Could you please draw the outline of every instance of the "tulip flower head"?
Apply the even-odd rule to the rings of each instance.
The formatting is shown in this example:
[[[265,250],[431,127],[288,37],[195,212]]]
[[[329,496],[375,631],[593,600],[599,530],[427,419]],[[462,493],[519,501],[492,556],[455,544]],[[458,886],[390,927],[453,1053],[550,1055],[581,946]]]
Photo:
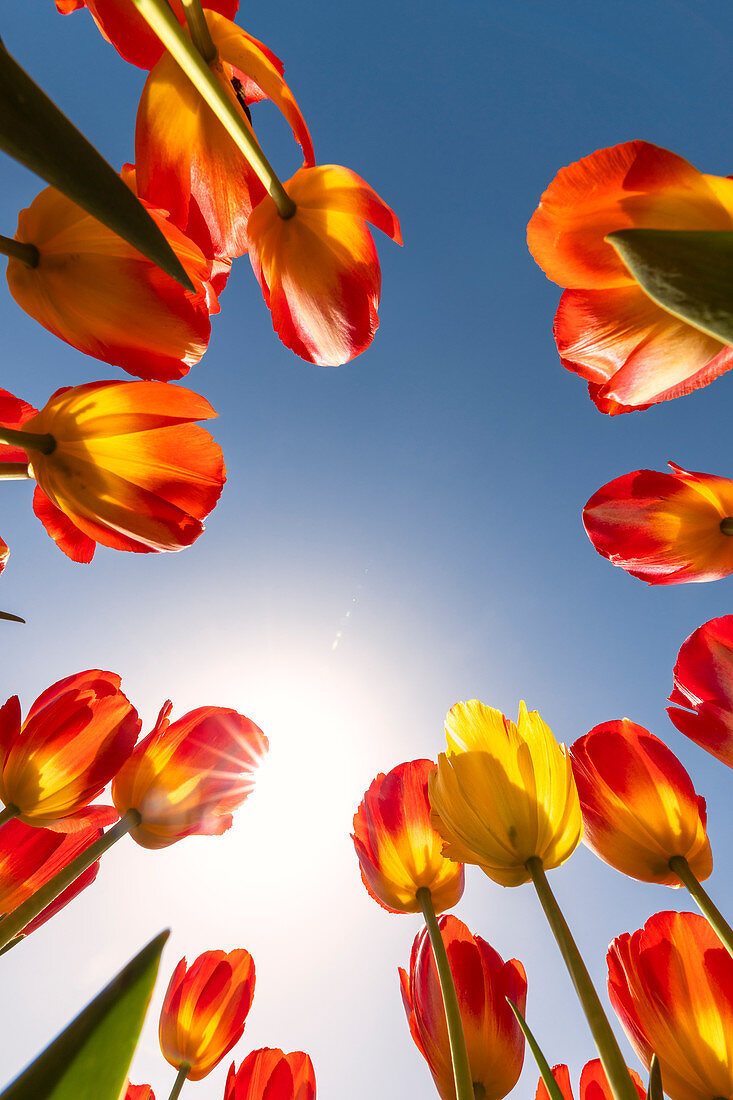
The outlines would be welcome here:
[[[0,537],[0,573],[2,573],[6,565],[9,558],[10,552],[9,548],[5,542]]]
[[[605,485],[590,498],[582,512],[585,529],[595,549],[614,564],[651,585],[663,585],[714,580],[728,576],[733,570],[733,481],[722,477],[687,471],[670,462],[672,473],[642,470],[622,476]]]
[[[305,1053],[297,1051],[286,1054],[280,1049],[262,1048],[249,1053],[236,1072],[234,1063],[230,1068],[225,1087],[224,1100],[315,1100],[316,1090],[315,1074],[310,1057]]]
[[[674,670],[674,687],[668,701],[678,705],[667,709],[670,718],[679,731],[729,766],[733,768],[733,615],[726,615],[709,621],[692,633],[681,646]]]
[[[508,1003],[507,997],[524,1013],[527,985],[523,965],[514,959],[505,963],[494,949],[479,936],[473,936],[461,921],[451,915],[440,918],[439,924],[456,989],[475,1095],[482,1100],[500,1100],[510,1092],[519,1078],[524,1058],[524,1036]],[[412,949],[409,974],[403,968],[399,970],[403,1000],[413,1040],[428,1064],[441,1100],[455,1100],[456,1095],[450,1046],[440,985],[427,929],[423,929],[415,938]]]
[[[642,881],[679,886],[681,881],[670,867],[670,858],[684,858],[698,881],[706,879],[712,872],[713,861],[706,829],[706,807],[704,798],[696,795],[691,779],[677,758],[663,742],[642,727],[624,719],[598,725],[570,747],[570,755],[584,820],[584,842],[599,857],[621,872]]]
[[[240,949],[227,953],[220,951],[208,951],[199,956],[189,968],[185,958],[180,961],[171,978],[164,1000],[159,1023],[159,1039],[164,1058],[175,1068],[189,1067],[186,1079],[195,1081],[206,1077],[241,1038],[254,995],[255,969],[251,955],[245,950]]]
[[[0,800],[24,822],[34,826],[57,826],[66,831],[101,820],[97,809],[88,810],[89,805],[121,767],[133,750],[140,728],[137,712],[120,689],[120,677],[110,672],[89,670],[65,678],[52,685],[36,700],[23,723],[18,696],[11,697],[0,710]],[[109,820],[108,811],[102,809],[101,816]]]
[[[250,243],[249,257],[271,313],[274,330],[286,346],[304,359],[322,365],[339,365],[347,362],[369,347],[378,326],[377,309],[380,297],[381,273],[373,240],[366,223],[370,222],[399,244],[403,242],[398,221],[394,213],[365,181],[348,169],[334,164],[302,168],[283,186],[295,204],[295,213],[287,219],[280,216],[273,200],[266,195],[253,211],[246,228]]]
[[[711,1100],[733,1096],[733,960],[705,918],[688,912],[660,912],[651,917],[642,928],[632,934],[625,933],[613,940],[607,956],[609,997],[634,1049],[648,1070],[655,1052],[659,1061],[664,1090],[671,1100]]]
[[[168,220],[164,212],[144,203],[185,269],[194,286],[193,293],[185,289],[140,252],[53,187],[47,187],[20,216],[15,239],[35,251],[36,264],[11,257],[8,261],[7,276],[10,292],[21,308],[52,333],[82,352],[123,369],[140,378],[167,381],[179,379],[204,355],[211,333],[209,314],[219,308],[210,286],[211,265],[198,246]]]
[[[533,257],[550,279],[567,289],[562,295],[555,320],[555,338],[563,366],[587,380],[591,398],[602,412],[613,414],[648,408],[653,404],[686,394],[707,384],[733,366],[733,350],[658,306],[640,287],[606,238],[612,232],[626,229],[733,230],[733,182],[726,178],[704,175],[675,153],[642,141],[633,141],[598,151],[561,170],[550,185],[528,226],[528,244]]]
[[[134,1085],[128,1081],[122,1094],[120,1100],[156,1100],[152,1088],[148,1084]]]
[[[585,1064],[580,1079],[580,1100],[614,1100],[614,1096],[602,1065],[600,1059],[595,1059]],[[562,1064],[552,1067],[552,1073],[559,1086],[565,1100],[574,1100],[568,1067]],[[629,1069],[629,1073],[638,1092],[640,1100],[646,1100],[646,1091],[639,1075],[636,1071]],[[534,1100],[549,1100],[549,1095],[544,1082],[540,1079]]]
[[[474,700],[454,706],[446,718],[448,753],[439,755],[437,772],[431,776],[429,789],[433,823],[445,842],[443,852],[450,859],[478,865],[490,878],[504,886],[517,886],[532,879],[526,864],[533,856],[541,859],[544,869],[552,869],[567,860],[580,842],[583,827],[581,812],[570,760],[538,712],[529,712],[522,701],[516,724],[494,709]]]
[[[232,813],[248,796],[254,785],[254,772],[268,749],[268,739],[251,720],[233,710],[219,707],[201,707],[170,723],[169,718],[172,705],[169,701],[161,711],[153,731],[143,740],[118,772],[112,786],[112,798],[120,816],[132,810],[140,816],[140,824],[131,830],[132,838],[143,847],[153,849],[166,847],[189,835],[220,835],[232,825]]]
[[[15,411],[24,418],[23,429],[39,438],[39,449],[29,449],[31,472],[38,484],[32,507],[54,541],[73,561],[90,562],[97,543],[115,549],[143,553],[180,550],[192,544],[204,531],[203,518],[214,508],[226,477],[221,451],[207,431],[192,422],[217,416],[207,401],[187,389],[158,382],[122,382],[106,381],[57,391],[39,413],[26,406]],[[16,459],[18,447],[0,447],[3,462]],[[0,393],[0,407],[11,404],[12,394]]]
[[[429,888],[435,911],[441,912],[457,904],[464,890],[464,869],[441,855],[442,840],[431,823],[428,793],[428,778],[435,766],[432,761],[422,759],[398,765],[386,774],[380,772],[367,790],[354,817],[352,837],[360,864],[362,880],[369,894],[384,908],[391,912],[422,912],[416,892],[421,888]]]

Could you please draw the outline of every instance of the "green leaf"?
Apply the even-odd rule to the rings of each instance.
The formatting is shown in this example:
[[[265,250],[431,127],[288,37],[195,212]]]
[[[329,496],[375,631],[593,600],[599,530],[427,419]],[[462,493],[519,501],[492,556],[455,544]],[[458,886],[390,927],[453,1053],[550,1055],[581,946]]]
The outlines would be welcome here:
[[[518,1007],[507,997],[506,999],[516,1018],[533,1055],[548,1093],[551,1100],[565,1100],[559,1086],[541,1049]],[[5,1100],[1,1096],[0,1100]]]
[[[131,244],[187,290],[194,289],[180,262],[163,234],[140,202],[115,171],[17,63],[0,42],[0,148],[44,179]]]
[[[733,231],[683,231],[644,229],[631,229],[612,233],[606,239],[614,247],[628,269],[647,295],[666,310],[694,327],[726,344],[733,344]]]
[[[661,1074],[661,1070],[657,1056],[653,1054],[650,1067],[647,1095],[647,1100],[664,1100]]]
[[[119,1100],[143,1023],[155,982],[161,951],[169,934],[166,930],[143,949],[43,1052],[0,1096],[0,1100]]]

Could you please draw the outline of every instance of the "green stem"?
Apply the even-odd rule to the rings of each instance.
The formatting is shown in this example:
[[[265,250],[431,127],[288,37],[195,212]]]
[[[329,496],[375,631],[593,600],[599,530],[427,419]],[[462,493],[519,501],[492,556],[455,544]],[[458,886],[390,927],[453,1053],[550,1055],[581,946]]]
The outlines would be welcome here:
[[[30,432],[8,428],[0,425],[0,443],[21,447],[25,450],[35,450],[47,455],[52,453],[57,445],[53,435]]]
[[[11,462],[0,463],[0,480],[12,480],[29,479],[32,475],[29,473],[28,464],[20,462],[17,463]]]
[[[0,950],[12,940],[60,894],[118,840],[137,826],[141,819],[137,810],[129,810],[119,821],[42,886],[24,902],[0,921]]]
[[[673,856],[669,861],[670,868],[677,876],[693,898],[701,912],[708,921],[729,953],[733,956],[733,930],[695,876],[691,870],[686,859],[680,856]]]
[[[4,254],[13,259],[18,260],[27,266],[33,268],[37,267],[40,259],[40,254],[36,246],[7,237],[0,234],[0,253]]]
[[[474,1100],[474,1089],[456,990],[445,947],[439,927],[430,891],[427,887],[420,887],[417,891],[416,896],[423,913],[434,955],[442,995],[451,1052],[457,1100]]]
[[[516,1006],[509,997],[505,998],[513,1012],[530,1048],[549,1096],[551,1100],[565,1100],[559,1086],[545,1057],[534,1036],[517,1006]]]
[[[242,152],[273,200],[281,217],[285,219],[292,217],[296,208],[257,142],[243,115],[231,100],[173,14],[166,0],[131,0],[135,7],[155,33],[220,121]]]
[[[20,811],[15,805],[9,805],[4,807],[0,814],[0,826],[1,826],[18,816]]]
[[[530,874],[540,902],[573,983],[591,1031],[615,1100],[638,1100],[638,1094],[584,962],[547,880],[541,859],[535,856],[527,860],[526,867]]]
[[[182,0],[185,18],[192,41],[207,64],[211,64],[217,59],[218,51],[212,39],[200,0]]]
[[[169,1096],[169,1100],[177,1100],[190,1071],[191,1067],[188,1063],[184,1062],[180,1067],[174,1084]]]

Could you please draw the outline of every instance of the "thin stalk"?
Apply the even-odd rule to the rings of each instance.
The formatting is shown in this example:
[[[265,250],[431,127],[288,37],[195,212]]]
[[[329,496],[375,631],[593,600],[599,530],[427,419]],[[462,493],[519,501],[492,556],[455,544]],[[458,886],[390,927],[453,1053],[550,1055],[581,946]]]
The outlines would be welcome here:
[[[513,1012],[530,1048],[549,1096],[551,1100],[565,1100],[559,1086],[545,1057],[534,1036],[517,1006],[507,996],[506,1000]]]
[[[192,41],[207,64],[211,64],[217,59],[218,51],[212,39],[200,0],[182,0],[185,18]]]
[[[670,868],[677,876],[688,891],[704,916],[710,924],[729,953],[733,956],[733,930],[695,876],[691,870],[686,859],[680,856],[672,856],[669,861]]]
[[[293,216],[296,208],[260,147],[243,115],[231,100],[173,14],[166,0],[131,0],[135,7],[158,37],[220,121],[242,152],[273,200],[281,217],[285,219]]]
[[[169,1096],[169,1100],[177,1100],[190,1071],[191,1067],[188,1063],[184,1062],[180,1067],[172,1089]]]
[[[117,841],[140,823],[140,816],[137,810],[129,810],[119,821],[33,894],[24,902],[0,921],[0,950],[12,940],[60,894]]]
[[[18,816],[20,811],[17,807],[11,804],[12,805],[5,806],[0,813],[0,826],[1,826]]]
[[[55,450],[56,442],[52,435],[24,431],[13,429],[0,425],[0,443],[21,447],[26,451],[31,450],[39,451],[44,454],[50,454]]]
[[[18,463],[9,462],[5,463],[0,463],[0,480],[15,480],[28,479],[32,477],[29,471],[27,463],[18,462]]]
[[[584,962],[547,880],[541,859],[535,856],[530,858],[526,864],[544,912],[571,978],[595,1042],[615,1100],[638,1100],[638,1094]]]
[[[457,1100],[474,1100],[474,1091],[463,1028],[455,986],[444,943],[440,931],[430,891],[427,887],[422,887],[417,890],[416,897],[421,907],[426,923],[436,965],[442,995],[451,1052]]]
[[[37,267],[40,259],[40,254],[38,249],[34,245],[18,241],[0,234],[0,253],[4,254],[13,259],[19,260],[27,266],[33,268]]]

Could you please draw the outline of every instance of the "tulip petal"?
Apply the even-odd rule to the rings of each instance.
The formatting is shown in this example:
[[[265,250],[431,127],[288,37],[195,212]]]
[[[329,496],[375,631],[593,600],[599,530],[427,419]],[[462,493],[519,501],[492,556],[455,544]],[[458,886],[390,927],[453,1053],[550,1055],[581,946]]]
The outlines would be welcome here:
[[[15,430],[21,429],[38,412],[34,407],[5,390],[0,389],[0,425]],[[28,458],[26,451],[21,448],[5,444],[0,444],[0,462],[27,462]]]
[[[96,542],[77,528],[71,520],[53,504],[39,486],[36,486],[33,498],[33,511],[57,546],[73,561],[86,564],[92,561],[96,547]]]

